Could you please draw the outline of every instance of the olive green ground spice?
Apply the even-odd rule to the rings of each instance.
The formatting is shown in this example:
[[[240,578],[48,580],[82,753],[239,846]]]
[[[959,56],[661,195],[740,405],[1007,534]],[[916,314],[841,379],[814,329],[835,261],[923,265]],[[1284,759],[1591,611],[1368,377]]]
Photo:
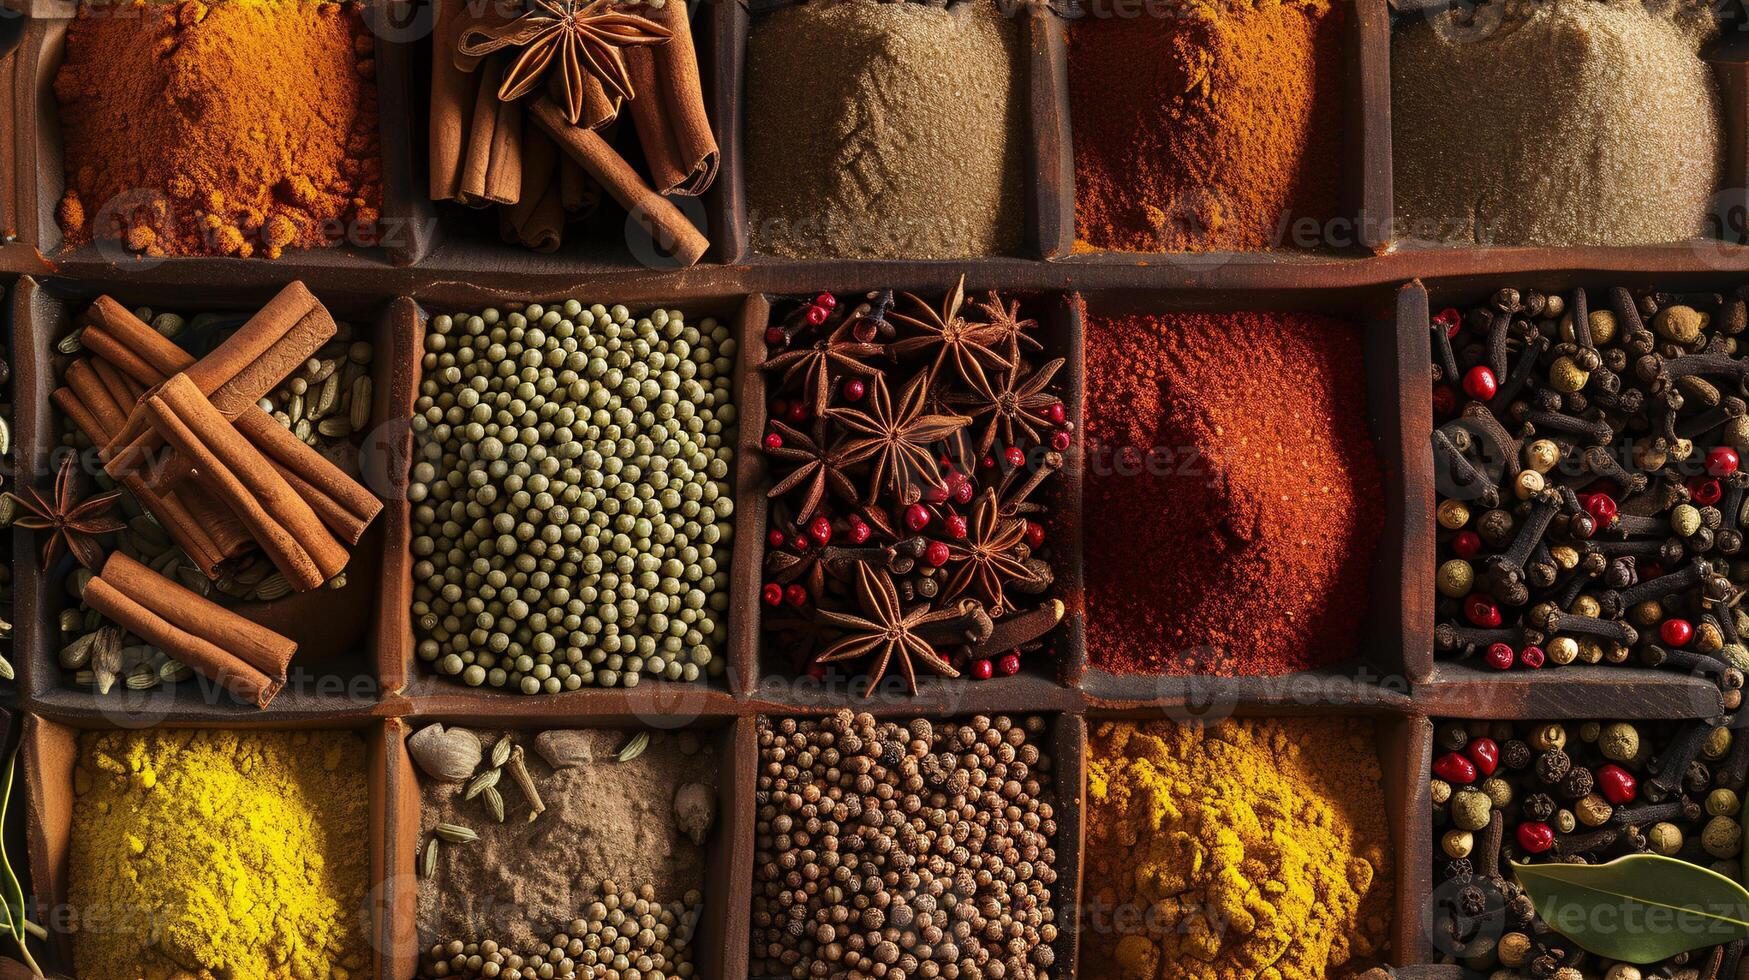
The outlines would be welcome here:
[[[1466,14],[1454,11],[1409,19],[1395,32],[1391,56],[1397,237],[1461,244],[1561,246],[1658,244],[1705,234],[1721,167],[1719,100],[1712,72],[1697,53],[1717,28],[1693,3],[1655,14],[1638,0],[1556,0],[1506,9],[1498,0]]]
[[[970,0],[950,6],[870,0],[813,0],[764,15],[756,21],[748,44],[747,99],[748,216],[755,250],[800,258],[950,258],[1011,252],[1022,244],[1022,149],[1027,131],[1022,113],[1025,76],[1016,56],[1018,26],[1001,15],[994,0]]]

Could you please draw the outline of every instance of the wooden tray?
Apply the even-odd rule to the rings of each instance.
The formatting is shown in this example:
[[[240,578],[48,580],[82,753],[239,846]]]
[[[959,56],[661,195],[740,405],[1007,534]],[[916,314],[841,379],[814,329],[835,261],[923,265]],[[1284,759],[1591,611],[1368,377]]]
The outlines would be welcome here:
[[[17,535],[19,700],[25,711],[32,890],[47,903],[64,897],[72,737],[81,729],[151,725],[246,728],[331,727],[359,730],[370,743],[378,974],[391,980],[412,977],[418,954],[412,916],[418,787],[403,744],[408,731],[431,720],[510,728],[654,726],[708,728],[729,767],[711,851],[701,977],[745,979],[753,856],[754,718],[861,706],[887,717],[1038,711],[1054,719],[1061,823],[1057,900],[1063,925],[1056,976],[1076,976],[1085,725],[1109,718],[1217,719],[1229,715],[1360,714],[1378,721],[1398,895],[1391,958],[1408,976],[1456,977],[1456,968],[1431,966],[1424,909],[1433,868],[1427,780],[1434,718],[1712,717],[1722,709],[1711,683],[1666,672],[1603,666],[1492,674],[1432,661],[1434,537],[1427,309],[1479,301],[1501,285],[1555,289],[1623,284],[1723,288],[1749,281],[1749,247],[1711,238],[1648,248],[1453,249],[1391,240],[1390,13],[1384,0],[1355,0],[1348,51],[1345,213],[1353,233],[1327,252],[1075,255],[1065,25],[1036,6],[1022,10],[1030,117],[1026,133],[1027,239],[1022,255],[955,261],[793,261],[748,252],[741,96],[750,13],[733,0],[703,6],[694,24],[723,157],[718,185],[695,209],[715,244],[705,264],[684,271],[637,263],[623,243],[573,241],[553,255],[534,255],[477,233],[469,220],[424,201],[429,6],[388,0],[376,11],[387,219],[400,231],[388,248],[290,252],[279,260],[205,258],[139,261],[103,247],[61,251],[53,214],[62,184],[57,112],[50,88],[72,4],[65,0],[16,0],[30,15],[22,48],[0,59],[0,205],[0,221],[18,240],[0,246],[0,276],[13,291],[5,308],[15,337],[18,458],[40,479],[51,432],[49,353],[71,314],[97,294],[176,310],[247,309],[300,278],[341,316],[377,328],[376,434],[367,447],[365,470],[389,502],[359,559],[382,570],[366,587],[330,596],[349,647],[299,653],[366,688],[363,697],[290,686],[266,713],[179,693],[111,700],[63,687],[53,644],[60,587],[42,582],[28,538]],[[1079,611],[1055,636],[1063,670],[964,685],[928,683],[918,698],[867,701],[772,681],[759,640],[758,570],[770,477],[755,446],[763,421],[763,380],[756,370],[771,295],[897,287],[939,296],[965,273],[971,287],[1025,296],[1051,347],[1071,360],[1063,379],[1077,421],[1085,382],[1081,350],[1084,316],[1179,310],[1312,309],[1364,322],[1369,410],[1389,493],[1374,584],[1375,605],[1356,661],[1283,679],[1124,678],[1088,669]],[[426,314],[554,296],[646,307],[661,303],[734,321],[744,346],[736,389],[744,417],[735,480],[738,508],[727,675],[697,686],[660,683],[532,698],[473,690],[429,675],[413,657],[407,480],[411,433],[402,426],[414,399]],[[1737,47],[1714,57],[1724,99],[1729,188],[1749,188],[1749,61]],[[1060,593],[1073,602],[1081,589],[1080,484],[1072,466],[1057,489]],[[49,955],[66,965],[64,940]]]

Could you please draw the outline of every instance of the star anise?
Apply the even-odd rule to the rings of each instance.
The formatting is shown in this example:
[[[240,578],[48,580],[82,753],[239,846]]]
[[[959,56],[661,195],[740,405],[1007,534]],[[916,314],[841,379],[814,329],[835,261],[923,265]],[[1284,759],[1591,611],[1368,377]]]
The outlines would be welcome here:
[[[927,625],[959,618],[962,613],[953,607],[931,611],[926,603],[907,612],[903,610],[897,588],[888,573],[863,563],[857,563],[857,599],[865,617],[822,609],[817,614],[820,619],[851,632],[818,655],[815,662],[823,664],[858,659],[872,655],[875,659],[862,697],[869,697],[884,676],[895,657],[912,695],[917,693],[914,657],[941,676],[958,677],[960,673],[915,631]]]
[[[818,414],[825,412],[830,395],[831,369],[835,367],[865,378],[872,378],[880,373],[878,369],[865,363],[862,359],[883,353],[885,348],[877,344],[857,342],[845,324],[812,345],[793,348],[767,360],[760,366],[767,371],[783,371],[782,384],[787,387],[800,380],[803,391],[811,398],[813,413]]]
[[[461,54],[480,58],[505,48],[521,48],[521,52],[505,73],[498,91],[499,100],[510,103],[531,93],[545,80],[568,121],[577,126],[584,115],[587,78],[598,78],[616,112],[619,103],[636,97],[624,59],[624,47],[664,44],[671,38],[671,31],[651,20],[620,11],[618,0],[530,0],[525,14],[513,21],[497,27],[470,27],[460,37]]]
[[[999,386],[982,379],[971,382],[972,392],[950,398],[953,404],[964,407],[973,420],[985,415],[989,417],[977,451],[980,456],[989,452],[999,431],[1006,445],[1016,445],[1016,430],[1022,431],[1034,444],[1044,441],[1038,426],[1048,427],[1049,423],[1039,413],[1058,402],[1059,398],[1045,391],[1066,360],[1059,358],[1044,365],[1022,380],[1019,368],[1005,373]]]
[[[854,504],[857,500],[856,489],[844,472],[846,465],[840,442],[826,445],[823,422],[817,420],[811,437],[781,422],[773,419],[772,426],[784,442],[781,447],[766,450],[767,454],[779,460],[801,464],[786,475],[768,491],[768,498],[776,499],[807,483],[807,491],[801,507],[797,510],[794,522],[799,528],[808,522],[821,502],[828,488]]]
[[[893,355],[902,357],[933,348],[938,349],[930,372],[932,378],[939,378],[944,365],[951,359],[959,376],[969,384],[985,379],[985,365],[1007,368],[1011,361],[991,346],[1000,336],[987,324],[968,321],[960,312],[964,299],[965,281],[963,275],[938,312],[913,294],[905,293],[904,298],[921,311],[919,318],[893,312],[891,318],[920,331],[920,335],[901,339],[890,345]]]
[[[1043,350],[1043,343],[1024,331],[1037,327],[1037,320],[1029,318],[1023,320],[1019,318],[1020,303],[1016,300],[1009,306],[1005,306],[996,291],[989,291],[987,300],[977,306],[987,319],[990,331],[1007,344],[1009,351],[1009,362],[1018,364],[1020,357],[1022,343],[1036,350]]]
[[[890,487],[904,500],[912,496],[919,475],[934,487],[943,482],[931,445],[970,423],[969,417],[955,415],[925,414],[929,376],[926,371],[911,380],[901,392],[895,407],[883,377],[877,374],[866,396],[870,410],[845,407],[829,408],[828,415],[849,429],[864,434],[844,446],[844,465],[853,465],[869,458],[874,460],[867,497],[871,502],[884,487]]]
[[[1026,524],[1024,520],[1003,518],[995,490],[987,488],[978,499],[963,541],[948,543],[949,564],[954,566],[946,584],[944,597],[951,600],[974,587],[986,602],[992,616],[999,616],[1008,609],[1004,588],[1008,582],[1032,579],[1032,572],[1012,553],[1025,536]]]
[[[52,500],[33,488],[25,487],[22,494],[7,493],[1,496],[13,506],[24,511],[11,522],[17,527],[48,532],[42,547],[42,567],[45,572],[52,569],[64,550],[69,552],[85,567],[95,570],[102,565],[104,556],[95,536],[121,530],[126,524],[110,514],[120,499],[120,490],[83,500],[79,499],[74,456],[67,455],[55,479]]]

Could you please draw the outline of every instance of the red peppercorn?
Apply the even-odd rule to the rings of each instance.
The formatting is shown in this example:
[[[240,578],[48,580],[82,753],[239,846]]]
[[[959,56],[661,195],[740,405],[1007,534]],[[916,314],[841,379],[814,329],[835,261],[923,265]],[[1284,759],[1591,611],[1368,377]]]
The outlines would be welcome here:
[[[797,534],[792,540],[793,547],[799,552],[806,552],[812,545],[811,539],[805,534]]]
[[[1596,520],[1599,527],[1607,527],[1617,514],[1618,510],[1616,501],[1607,494],[1599,492],[1591,494],[1583,499],[1583,503],[1586,509]]]
[[[1025,540],[1029,547],[1036,551],[1044,545],[1046,538],[1046,528],[1041,524],[1029,520],[1026,525]]]
[[[808,308],[806,315],[807,322],[811,325],[816,326],[822,325],[827,319],[829,314],[829,310],[823,306],[813,305]]]
[[[1045,412],[1045,418],[1052,426],[1062,426],[1066,420],[1066,408],[1062,402],[1056,402],[1048,406]]]
[[[785,591],[784,598],[791,606],[800,607],[805,605],[808,599],[807,589],[798,584],[791,584]]]
[[[787,420],[793,425],[800,425],[806,422],[811,416],[811,410],[805,401],[798,400],[790,405],[786,414]]]
[[[866,543],[869,539],[872,533],[870,526],[858,518],[853,518],[850,524],[848,534],[852,543],[858,545]]]
[[[987,470],[995,468],[996,461],[993,455],[985,455],[980,462],[980,467]]]
[[[970,478],[962,476],[953,488],[953,500],[962,505],[970,503],[976,493],[976,485]]]
[[[1051,435],[1050,444],[1052,449],[1058,452],[1063,452],[1069,449],[1072,441],[1069,432],[1065,430],[1057,430]]]
[[[1634,800],[1637,795],[1637,782],[1634,776],[1619,766],[1607,763],[1596,771],[1595,784],[1604,797],[1615,805],[1623,805]]]
[[[1485,401],[1492,399],[1498,390],[1498,383],[1492,370],[1484,365],[1478,365],[1468,370],[1463,379],[1463,387],[1466,394],[1474,400]]]
[[[972,673],[975,679],[980,680],[988,680],[992,678],[994,673],[994,666],[991,660],[987,659],[982,659],[975,662],[972,666]]]
[[[766,344],[774,346],[783,344],[787,342],[787,337],[782,328],[777,326],[772,326],[767,328],[765,335]]]
[[[1534,646],[1527,646],[1519,653],[1519,663],[1523,666],[1530,669],[1540,669],[1544,664],[1546,659],[1544,651],[1540,647]]]
[[[951,489],[945,485],[939,486],[929,486],[923,489],[922,498],[926,504],[939,505],[946,503],[951,497]]]
[[[1465,530],[1457,532],[1452,539],[1451,546],[1453,551],[1458,557],[1467,559],[1475,556],[1480,551],[1482,542],[1478,534],[1473,531]]]
[[[832,528],[830,520],[823,515],[814,517],[809,526],[809,533],[815,542],[823,546],[829,543],[832,537]]]
[[[770,451],[774,451],[783,447],[784,443],[782,436],[776,432],[770,432],[764,438],[763,443],[766,450]]]
[[[1442,384],[1435,387],[1432,394],[1432,403],[1435,414],[1442,417],[1451,415],[1457,410],[1458,398],[1455,390],[1449,385]]]
[[[775,607],[781,604],[785,597],[785,591],[782,585],[773,582],[765,584],[762,588],[762,598],[766,605]]]
[[[1732,447],[1722,445],[1713,447],[1708,453],[1706,459],[1706,470],[1711,476],[1718,477],[1728,476],[1738,470],[1740,462],[1738,454]]]
[[[1485,662],[1491,667],[1498,670],[1509,670],[1515,662],[1515,655],[1510,645],[1503,643],[1495,643],[1490,646],[1485,654]]]
[[[1685,620],[1672,618],[1663,622],[1660,628],[1660,637],[1666,645],[1673,647],[1683,647],[1691,640],[1694,632],[1692,624]]]
[[[968,530],[966,518],[961,515],[951,513],[943,522],[948,536],[957,539],[962,539],[966,537]]]
[[[814,299],[814,305],[829,310],[835,309],[837,302],[834,296],[829,293],[821,293]]]
[[[1473,594],[1466,599],[1464,608],[1466,617],[1473,625],[1483,628],[1496,628],[1501,625],[1502,617],[1498,606],[1492,598],[1481,594]]]
[[[847,379],[842,388],[843,397],[848,401],[858,401],[863,398],[866,393],[866,384],[858,378]]]
[[[1434,761],[1432,771],[1435,776],[1453,785],[1467,785],[1474,782],[1477,776],[1476,766],[1471,760],[1456,752],[1449,752]]]
[[[1538,854],[1548,851],[1554,845],[1554,833],[1548,824],[1540,822],[1525,822],[1516,828],[1516,837],[1520,848],[1528,854]]]
[[[1471,741],[1464,751],[1466,756],[1473,762],[1482,776],[1492,775],[1497,769],[1499,758],[1498,744],[1488,738],[1476,738]]]
[[[1448,307],[1439,311],[1433,318],[1433,322],[1445,327],[1448,339],[1454,337],[1461,328],[1462,322],[1460,311],[1453,307]]]
[[[1021,659],[1018,653],[1011,652],[1003,655],[999,660],[997,666],[1003,676],[1014,676],[1019,672],[1021,665]]]
[[[932,567],[940,567],[946,564],[951,555],[951,550],[945,542],[939,541],[932,541],[928,546],[924,554],[924,561]]]
[[[1690,491],[1696,503],[1702,506],[1709,506],[1717,503],[1722,497],[1722,485],[1718,479],[1701,479],[1697,478],[1690,481],[1689,485]]]
[[[912,531],[920,531],[929,525],[931,518],[931,514],[928,508],[921,504],[912,504],[906,509],[904,517],[906,526]]]
[[[786,538],[782,531],[777,529],[774,529],[768,532],[768,546],[772,549],[780,549],[786,544]]]
[[[1024,465],[1026,459],[1024,451],[1016,446],[1009,446],[1004,453],[1004,457],[1006,461],[1010,466],[1017,467]]]

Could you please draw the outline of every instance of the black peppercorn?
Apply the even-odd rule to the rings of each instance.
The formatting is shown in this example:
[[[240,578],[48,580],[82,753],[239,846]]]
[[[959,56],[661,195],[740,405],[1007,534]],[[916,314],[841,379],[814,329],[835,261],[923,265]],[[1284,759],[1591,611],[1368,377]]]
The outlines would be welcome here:
[[[1555,749],[1541,754],[1537,759],[1535,766],[1537,776],[1543,783],[1552,784],[1560,782],[1571,769],[1571,760],[1563,750]]]
[[[1440,726],[1438,733],[1437,740],[1442,751],[1447,752],[1461,751],[1466,748],[1470,740],[1470,734],[1463,725],[1449,724]]]
[[[1506,742],[1502,748],[1501,755],[1501,761],[1509,770],[1523,770],[1532,764],[1534,756],[1528,744],[1522,740],[1513,739]]]
[[[1566,799],[1576,800],[1584,797],[1592,791],[1595,785],[1593,775],[1590,770],[1583,768],[1573,768],[1561,782],[1561,793]]]
[[[1528,820],[1538,822],[1545,822],[1551,818],[1557,807],[1555,800],[1546,793],[1534,793],[1528,795],[1523,799],[1521,807],[1524,817]]]

